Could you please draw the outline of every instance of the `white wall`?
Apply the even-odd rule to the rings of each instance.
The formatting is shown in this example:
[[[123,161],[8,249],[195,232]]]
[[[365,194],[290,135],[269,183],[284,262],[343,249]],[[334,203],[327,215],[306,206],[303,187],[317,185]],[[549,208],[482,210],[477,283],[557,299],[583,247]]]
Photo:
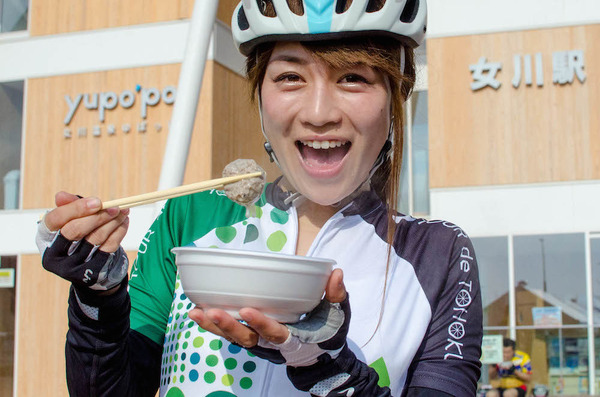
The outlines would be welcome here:
[[[581,232],[600,232],[600,181],[562,183],[463,188],[433,189],[431,193],[431,219],[444,219],[461,226],[470,237],[495,236],[513,234],[535,234]]]
[[[600,1],[595,0],[435,0],[428,0],[428,28],[427,37],[438,37],[489,33],[503,31],[526,30],[573,25],[580,25],[600,23]]]
[[[27,32],[18,32],[0,36],[0,75],[0,82],[5,81],[23,80],[29,78],[91,72],[176,63],[180,63],[183,59],[190,21],[186,20],[115,28],[36,37],[29,37]],[[244,59],[235,49],[229,27],[218,21],[215,25],[207,59],[215,60],[234,71],[238,72],[242,71]]]

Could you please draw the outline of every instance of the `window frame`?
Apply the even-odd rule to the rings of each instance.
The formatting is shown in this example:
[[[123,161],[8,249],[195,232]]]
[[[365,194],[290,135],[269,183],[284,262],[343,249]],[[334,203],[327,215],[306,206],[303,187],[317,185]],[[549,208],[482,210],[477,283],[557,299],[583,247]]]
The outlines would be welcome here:
[[[514,243],[514,238],[522,236],[543,235],[556,235],[561,233],[538,233],[514,234],[491,236],[477,236],[472,239],[492,237],[507,237],[508,241],[508,267],[509,285],[508,293],[509,315],[509,326],[483,326],[484,335],[502,333],[506,335],[511,339],[516,340],[518,330],[525,330],[556,329],[560,334],[562,330],[577,329],[587,329],[588,361],[588,386],[590,395],[595,395],[597,382],[600,378],[600,375],[596,376],[596,366],[595,331],[600,332],[600,322],[594,323],[593,284],[592,251],[591,246],[592,240],[596,241],[600,241],[600,232],[596,232],[585,231],[576,234],[583,234],[584,242],[586,305],[586,310],[587,324],[571,324],[556,326],[549,328],[532,325],[516,325],[516,318],[515,266]]]
[[[413,141],[414,123],[413,116],[414,110],[415,94],[424,93],[428,93],[428,89],[424,86],[423,88],[414,90],[412,95],[406,101],[403,106],[403,111],[405,116],[404,123],[404,140],[400,187],[399,192],[400,197],[398,201],[398,206],[404,208],[407,215],[412,215],[422,217],[427,217],[430,212],[430,193],[429,180],[426,188],[426,195],[429,197],[428,208],[427,212],[415,212],[415,208],[414,195],[415,191],[414,182],[414,176]],[[402,179],[406,178],[406,191],[402,191]],[[427,174],[429,171],[429,157],[427,163]]]

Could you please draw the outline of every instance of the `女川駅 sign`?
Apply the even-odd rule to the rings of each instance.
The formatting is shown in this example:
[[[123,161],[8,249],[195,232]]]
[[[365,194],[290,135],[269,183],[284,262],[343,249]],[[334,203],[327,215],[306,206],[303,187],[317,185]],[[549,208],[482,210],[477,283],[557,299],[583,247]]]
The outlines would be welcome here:
[[[553,66],[552,82],[559,85],[570,84],[576,79],[583,84],[586,79],[584,54],[582,50],[570,50],[568,51],[557,51],[552,54],[552,68]],[[535,53],[533,57],[529,54],[522,55],[518,54],[513,55],[513,77],[511,82],[514,88],[518,88],[523,83],[527,86],[533,85],[533,72],[535,69],[535,84],[541,88],[544,84],[543,54],[539,53]],[[479,58],[477,63],[469,65],[473,80],[470,86],[472,91],[476,91],[489,86],[495,89],[501,88],[502,83],[497,77],[498,73],[502,70],[503,66],[502,62],[488,62],[486,56]]]

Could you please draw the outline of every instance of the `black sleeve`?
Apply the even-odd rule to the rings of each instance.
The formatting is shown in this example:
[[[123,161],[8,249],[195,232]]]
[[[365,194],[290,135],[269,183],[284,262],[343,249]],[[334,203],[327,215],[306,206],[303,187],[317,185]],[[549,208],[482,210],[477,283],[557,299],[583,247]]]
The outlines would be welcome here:
[[[130,302],[125,279],[117,292],[109,296],[98,296],[95,291],[71,287],[68,312],[69,330],[67,334],[66,351],[67,385],[71,396],[91,397],[100,396],[155,396],[160,381],[160,361],[162,353],[162,347],[145,336],[129,328]]]
[[[358,360],[346,345],[336,360],[327,359],[325,355],[319,358],[319,363],[308,367],[287,368],[288,375],[294,386],[300,390],[318,392],[320,397],[324,395],[328,397],[349,395],[368,397],[392,397],[390,388],[378,386],[378,376],[375,370]],[[423,387],[410,387],[404,391],[404,397],[454,397],[439,390]],[[333,379],[341,374],[346,375],[347,379],[343,383],[332,389],[327,383],[327,379]],[[319,384],[323,385],[321,389],[315,390]]]
[[[469,397],[475,395],[480,372],[481,342],[483,332],[482,325],[482,306],[476,257],[471,241],[461,229],[452,229],[447,225],[437,225],[437,233],[452,230],[456,235],[454,239],[436,239],[438,243],[431,258],[422,258],[428,263],[435,264],[438,258],[446,258],[445,263],[440,263],[433,266],[423,266],[424,270],[439,269],[442,276],[434,277],[429,272],[429,279],[425,280],[428,273],[422,272],[423,285],[427,285],[426,281],[435,280],[440,282],[428,291],[431,295],[432,309],[432,319],[423,341],[412,362],[408,372],[406,387],[417,387],[437,389],[459,397]]]
[[[410,387],[407,392],[406,397],[453,397],[452,395],[438,390],[428,388],[416,387]]]
[[[392,397],[389,387],[378,387],[378,376],[375,370],[356,358],[355,354],[345,345],[338,357],[332,360],[326,353],[319,357],[316,364],[306,367],[287,367],[287,374],[293,385],[298,389],[304,391],[318,391],[320,396],[326,395],[328,397],[349,395],[371,397]],[[334,381],[341,377],[344,381]],[[310,394],[314,397],[318,394]]]

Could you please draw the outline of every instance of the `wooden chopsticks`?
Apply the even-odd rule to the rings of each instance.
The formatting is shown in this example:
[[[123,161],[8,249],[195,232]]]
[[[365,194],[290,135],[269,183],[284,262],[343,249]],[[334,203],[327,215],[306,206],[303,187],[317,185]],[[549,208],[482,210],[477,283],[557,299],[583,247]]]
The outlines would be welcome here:
[[[118,207],[122,209],[148,204],[158,201],[194,193],[210,189],[222,189],[225,185],[239,181],[243,179],[262,176],[261,172],[251,173],[221,178],[180,186],[173,188],[122,198],[103,202],[102,209],[114,207]]]

